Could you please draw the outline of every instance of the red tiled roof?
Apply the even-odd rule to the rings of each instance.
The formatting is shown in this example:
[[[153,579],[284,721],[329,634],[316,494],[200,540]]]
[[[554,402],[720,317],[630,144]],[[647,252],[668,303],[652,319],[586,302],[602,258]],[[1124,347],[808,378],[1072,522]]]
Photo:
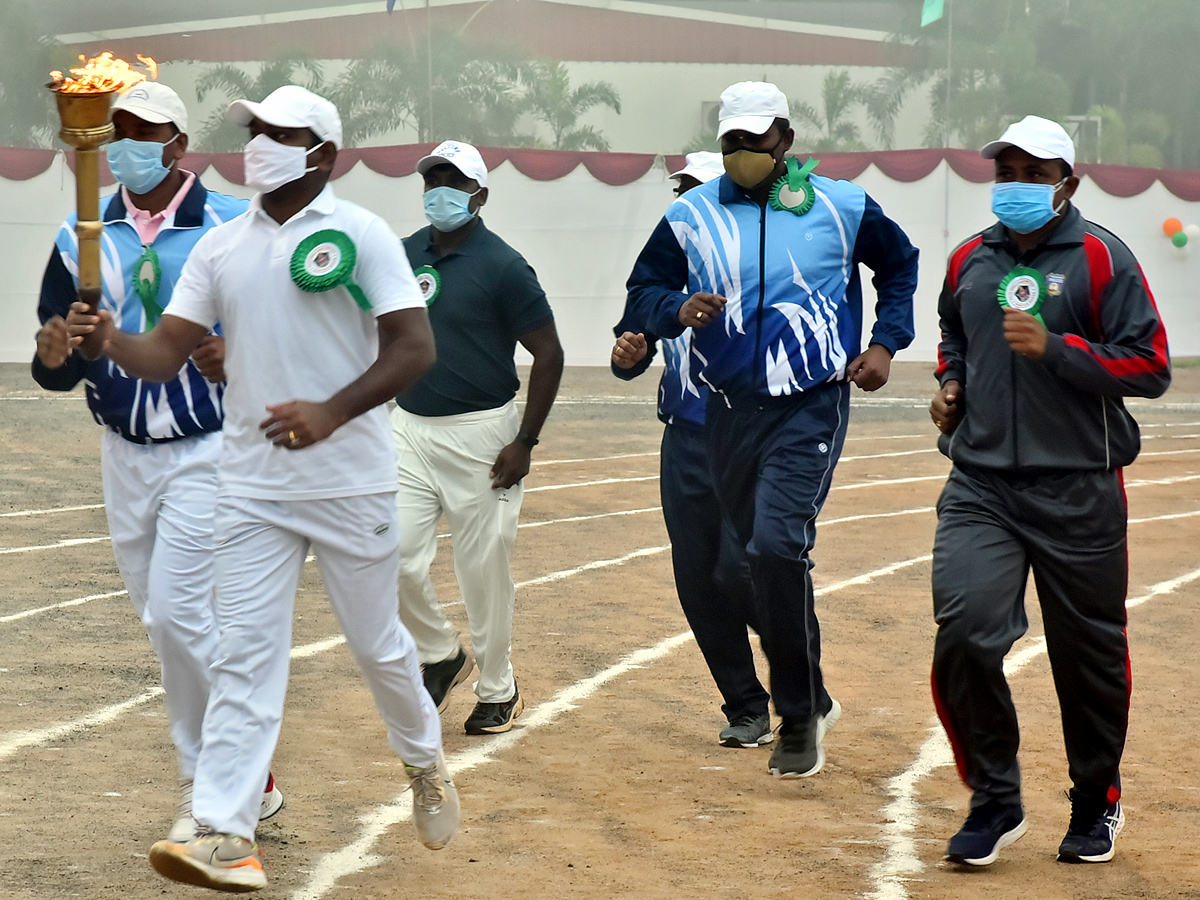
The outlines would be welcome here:
[[[241,61],[269,58],[294,47],[317,59],[358,58],[380,42],[403,43],[423,37],[427,21],[434,27],[461,29],[472,17],[467,34],[482,43],[497,43],[529,56],[576,61],[660,62],[866,66],[892,66],[912,63],[912,49],[883,41],[706,21],[646,13],[528,0],[493,0],[492,4],[474,3],[403,10],[386,13],[380,0],[380,12],[198,31],[125,38],[83,45],[84,52],[110,51],[130,60],[139,52],[159,60]]]

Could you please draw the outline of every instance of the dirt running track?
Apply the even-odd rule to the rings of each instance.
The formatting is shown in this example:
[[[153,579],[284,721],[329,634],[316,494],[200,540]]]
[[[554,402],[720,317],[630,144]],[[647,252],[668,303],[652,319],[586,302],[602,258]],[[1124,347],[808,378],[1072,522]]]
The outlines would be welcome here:
[[[420,847],[411,831],[401,765],[388,748],[377,715],[329,613],[315,566],[309,566],[298,602],[291,687],[275,769],[288,806],[260,831],[271,898],[647,898],[1088,898],[1200,898],[1200,706],[1196,702],[1200,584],[1200,368],[1182,368],[1164,401],[1132,404],[1145,429],[1144,455],[1126,472],[1131,519],[1130,633],[1134,672],[1132,723],[1123,771],[1128,822],[1112,865],[1070,868],[1053,860],[1068,818],[1066,766],[1036,603],[1031,602],[1029,635],[1014,648],[1011,679],[1021,717],[1028,834],[987,871],[961,872],[939,860],[968,803],[933,717],[928,678],[933,628],[928,587],[935,501],[949,464],[937,453],[926,407],[933,382],[924,364],[902,364],[880,396],[855,395],[854,418],[814,552],[827,681],[846,713],[827,741],[828,765],[812,780],[776,781],[765,772],[769,751],[719,748],[720,703],[675,600],[657,492],[659,425],[653,415],[653,378],[625,385],[602,370],[570,370],[534,461],[514,565],[518,591],[513,660],[528,709],[511,734],[485,740],[461,731],[472,697],[457,693],[443,719],[448,756],[458,772],[465,820],[455,843],[437,854]],[[170,825],[176,780],[154,657],[120,584],[107,539],[98,472],[99,436],[79,394],[62,397],[39,392],[21,365],[0,366],[0,897],[27,900],[209,896],[160,879],[145,862],[148,848]],[[444,602],[457,601],[447,540],[435,564]]]

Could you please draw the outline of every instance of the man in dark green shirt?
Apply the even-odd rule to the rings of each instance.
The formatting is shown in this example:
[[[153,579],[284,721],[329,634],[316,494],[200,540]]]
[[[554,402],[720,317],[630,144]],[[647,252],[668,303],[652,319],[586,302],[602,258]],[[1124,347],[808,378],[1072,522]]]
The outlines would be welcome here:
[[[563,354],[550,307],[533,270],[520,254],[486,228],[478,213],[488,199],[486,167],[476,147],[446,140],[416,166],[424,180],[424,210],[431,225],[405,239],[405,249],[426,299],[437,348],[437,364],[417,383],[398,396],[393,422],[399,457],[398,509],[401,532],[400,615],[418,645],[426,687],[441,712],[447,707],[451,689],[467,679],[475,664],[441,610],[428,572],[436,551],[436,528],[444,513],[453,535],[456,574],[467,613],[474,655],[479,667],[476,706],[464,725],[468,734],[507,732],[524,707],[511,666],[511,633],[515,591],[509,565],[531,453],[555,397],[563,368]],[[517,342],[533,355],[524,415],[518,420],[514,399],[520,384],[513,359]]]

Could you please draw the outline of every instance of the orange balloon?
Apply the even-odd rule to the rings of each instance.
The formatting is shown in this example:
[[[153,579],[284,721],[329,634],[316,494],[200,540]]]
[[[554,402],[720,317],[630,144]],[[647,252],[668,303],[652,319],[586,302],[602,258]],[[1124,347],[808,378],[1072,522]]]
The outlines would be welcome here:
[[[1165,235],[1169,237],[1183,230],[1182,222],[1177,218],[1172,217],[1167,219],[1163,222],[1162,229]]]

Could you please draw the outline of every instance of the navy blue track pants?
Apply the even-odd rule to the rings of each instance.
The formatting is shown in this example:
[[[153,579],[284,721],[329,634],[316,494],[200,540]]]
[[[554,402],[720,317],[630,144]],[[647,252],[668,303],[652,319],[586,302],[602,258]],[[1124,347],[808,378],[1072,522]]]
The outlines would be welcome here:
[[[759,631],[745,554],[722,517],[708,465],[704,429],[686,424],[667,424],[662,440],[660,480],[663,515],[671,541],[675,581],[680,604],[723,700],[722,710],[730,721],[745,715],[767,714],[769,697],[756,674],[748,627]]]
[[[822,385],[796,396],[727,403],[724,395],[712,394],[707,409],[709,460],[721,507],[748,556],[763,646],[770,668],[770,690],[777,713],[783,718],[802,719],[828,712],[832,704],[823,684],[819,625],[814,606],[810,553],[816,540],[816,519],[825,500],[844,441],[849,414],[849,385],[844,382]]]

